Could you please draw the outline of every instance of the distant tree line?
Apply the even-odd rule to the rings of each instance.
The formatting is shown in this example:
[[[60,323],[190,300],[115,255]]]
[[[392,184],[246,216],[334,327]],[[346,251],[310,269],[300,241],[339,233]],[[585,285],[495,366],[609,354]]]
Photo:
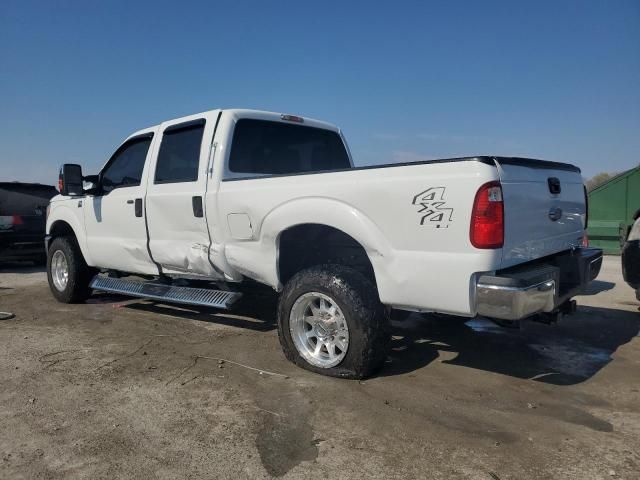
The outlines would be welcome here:
[[[586,186],[588,191],[592,191],[599,186],[605,183],[609,180],[619,174],[616,172],[602,172],[595,175],[586,181]]]

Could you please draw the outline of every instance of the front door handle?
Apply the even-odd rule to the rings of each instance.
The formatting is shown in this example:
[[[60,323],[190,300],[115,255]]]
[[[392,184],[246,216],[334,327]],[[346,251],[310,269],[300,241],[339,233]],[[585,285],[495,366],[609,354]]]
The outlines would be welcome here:
[[[127,204],[134,204],[134,200],[130,199],[128,201],[127,199]]]
[[[203,210],[202,197],[200,196],[193,196],[192,199],[192,203],[193,215],[198,218],[202,218],[203,216]]]

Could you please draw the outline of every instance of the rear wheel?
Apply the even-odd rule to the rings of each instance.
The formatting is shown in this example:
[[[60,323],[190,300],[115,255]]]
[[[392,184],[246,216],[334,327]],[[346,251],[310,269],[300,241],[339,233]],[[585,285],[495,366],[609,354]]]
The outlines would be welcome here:
[[[93,273],[92,269],[88,267],[74,238],[70,237],[57,237],[52,242],[49,248],[47,260],[47,273],[49,285],[53,295],[59,301],[65,303],[77,303],[86,299],[90,294],[89,284]]]
[[[321,265],[302,270],[291,278],[281,294],[278,307],[278,326],[280,342],[287,358],[303,368],[326,375],[348,378],[362,378],[370,375],[380,367],[386,358],[389,337],[388,320],[373,284],[361,273],[351,268],[335,265]]]

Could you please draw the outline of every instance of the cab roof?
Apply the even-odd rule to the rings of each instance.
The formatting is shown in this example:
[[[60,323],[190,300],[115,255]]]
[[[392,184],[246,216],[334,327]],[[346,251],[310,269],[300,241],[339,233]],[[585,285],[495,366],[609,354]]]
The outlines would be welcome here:
[[[174,122],[182,120],[187,121],[191,121],[198,117],[213,113],[220,112],[231,115],[236,120],[244,118],[248,118],[290,123],[301,124],[307,126],[329,130],[339,133],[340,129],[335,125],[319,120],[294,114],[247,109],[216,109],[181,117],[165,120],[165,122]],[[140,135],[154,131],[163,124],[159,124],[136,131],[129,136],[131,137]],[[297,121],[288,120],[287,117],[302,119],[302,121]]]

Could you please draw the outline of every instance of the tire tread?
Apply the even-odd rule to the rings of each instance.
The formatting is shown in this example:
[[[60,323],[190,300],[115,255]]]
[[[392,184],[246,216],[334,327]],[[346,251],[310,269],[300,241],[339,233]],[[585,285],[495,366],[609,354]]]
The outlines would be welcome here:
[[[350,267],[332,264],[323,264],[302,270],[293,276],[281,293],[278,305],[278,336],[286,358],[302,368],[325,375],[353,379],[360,379],[370,376],[380,368],[386,359],[388,346],[390,338],[389,323],[385,310],[379,300],[375,286],[360,272]],[[302,291],[313,289],[329,294],[352,313],[352,325],[350,325],[350,350],[342,363],[335,367],[326,369],[313,366],[300,356],[290,336],[288,317],[292,304]],[[352,340],[354,335],[361,335],[357,342]]]
[[[47,274],[48,280],[52,293],[57,300],[63,303],[80,303],[87,299],[91,293],[89,286],[94,270],[87,265],[82,254],[75,238],[66,236],[54,238],[49,248],[47,259]],[[69,277],[66,289],[62,292],[56,289],[52,281],[51,268],[51,261],[53,253],[58,250],[63,251],[67,259],[69,270]]]

